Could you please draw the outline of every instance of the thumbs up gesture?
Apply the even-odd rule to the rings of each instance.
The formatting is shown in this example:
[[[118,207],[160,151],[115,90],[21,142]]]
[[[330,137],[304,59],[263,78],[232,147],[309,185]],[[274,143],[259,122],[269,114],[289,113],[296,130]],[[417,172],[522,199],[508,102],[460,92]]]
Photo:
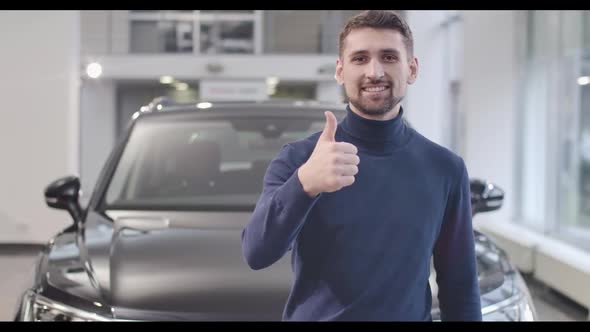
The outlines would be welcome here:
[[[344,142],[335,142],[335,136],[337,125],[337,120],[332,112],[325,112],[326,120],[325,128],[320,136],[312,153],[308,160],[298,169],[298,176],[304,190],[310,197],[314,197],[323,192],[335,192],[346,186],[352,185],[355,180],[354,176],[358,173],[358,165],[360,160],[357,154],[358,150],[354,145]]]

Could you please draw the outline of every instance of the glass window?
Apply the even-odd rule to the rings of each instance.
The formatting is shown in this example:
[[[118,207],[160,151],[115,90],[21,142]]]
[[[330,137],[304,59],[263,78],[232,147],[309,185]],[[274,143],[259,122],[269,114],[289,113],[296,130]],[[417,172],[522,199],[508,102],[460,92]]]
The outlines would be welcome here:
[[[320,53],[321,49],[321,23],[325,11],[313,11],[309,10],[295,11],[265,11],[264,16],[264,53],[279,54],[295,54],[299,53],[308,54]],[[337,43],[337,39],[333,41]]]
[[[203,53],[207,54],[238,53],[251,54],[261,52],[260,41],[262,37],[261,32],[255,28],[258,24],[262,23],[260,19],[260,11],[249,10],[243,11],[197,11],[184,10],[180,11],[133,11],[129,12],[130,24],[130,53]]]
[[[211,21],[213,22],[202,23],[200,33],[200,47],[201,53],[207,54],[228,53],[254,53],[254,22],[250,21]]]
[[[338,54],[338,40],[340,32],[347,20],[361,11],[355,10],[289,10],[275,11],[269,10],[264,12],[264,52],[271,54]]]
[[[526,226],[590,251],[590,87],[585,78],[590,75],[590,53],[584,46],[590,35],[587,23],[588,11],[529,11],[527,21],[527,55],[520,104],[519,135],[521,139],[518,184],[521,188],[518,221]]]
[[[193,51],[193,22],[189,21],[131,21],[131,42],[130,49],[131,53],[166,53],[170,52],[179,53],[187,53]]]
[[[568,88],[570,92],[570,98],[574,99],[569,106],[573,112],[566,112],[561,120],[560,135],[562,165],[559,173],[560,197],[559,203],[560,221],[556,228],[560,236],[571,242],[576,243],[590,251],[590,83],[590,52],[586,51],[578,56],[571,56],[571,63],[566,69],[564,76],[568,77]]]
[[[262,180],[268,165],[283,145],[294,140],[303,138],[322,130],[324,122],[301,117],[284,118],[262,117],[236,117],[213,120],[202,120],[185,115],[176,117],[143,119],[136,126],[119,161],[106,195],[106,204],[111,208],[160,208],[231,209],[252,209],[262,190]]]

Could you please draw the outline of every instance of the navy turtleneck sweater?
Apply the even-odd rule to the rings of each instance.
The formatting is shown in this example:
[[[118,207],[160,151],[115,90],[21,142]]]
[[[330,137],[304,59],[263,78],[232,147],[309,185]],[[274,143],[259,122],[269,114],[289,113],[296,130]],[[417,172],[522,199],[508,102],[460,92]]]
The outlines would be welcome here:
[[[471,217],[469,178],[464,162],[459,156],[425,138],[403,121],[403,108],[394,119],[382,121],[365,119],[347,107],[347,115],[337,126],[336,141],[349,142],[358,148],[359,170],[352,185],[332,193],[324,193],[312,198],[304,192],[296,171],[309,158],[321,133],[317,133],[305,139],[285,145],[265,173],[263,190],[250,221],[242,232],[242,250],[246,261],[252,269],[261,269],[271,265],[292,249],[292,267],[295,278],[283,315],[283,320],[430,321],[432,298],[429,280],[432,257],[435,269],[442,320],[482,320]]]

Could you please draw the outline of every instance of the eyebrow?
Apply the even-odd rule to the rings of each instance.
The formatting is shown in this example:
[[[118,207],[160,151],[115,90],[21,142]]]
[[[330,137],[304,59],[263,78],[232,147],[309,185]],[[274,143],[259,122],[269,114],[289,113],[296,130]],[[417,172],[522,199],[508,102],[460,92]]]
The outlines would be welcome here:
[[[395,54],[393,55],[399,56],[400,54],[399,50],[391,48],[386,48],[388,49],[383,49],[379,50],[380,53]],[[357,55],[360,55],[369,53],[369,51],[367,50],[356,50],[358,51],[353,51],[349,56],[349,57],[353,57]]]

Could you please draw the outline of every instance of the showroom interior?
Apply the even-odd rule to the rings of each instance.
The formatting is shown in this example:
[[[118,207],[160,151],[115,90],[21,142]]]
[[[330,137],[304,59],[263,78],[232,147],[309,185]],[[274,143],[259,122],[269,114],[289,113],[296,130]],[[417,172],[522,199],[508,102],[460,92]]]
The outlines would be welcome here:
[[[43,194],[52,181],[67,175],[80,177],[80,206],[86,207],[101,175],[101,171],[138,111],[160,96],[178,103],[198,103],[216,100],[237,101],[301,100],[343,105],[346,97],[334,78],[340,30],[348,18],[360,12],[352,10],[94,10],[13,11],[0,11],[0,38],[4,46],[0,59],[2,110],[0,150],[3,158],[0,179],[6,188],[0,194],[0,320],[13,320],[23,293],[31,285],[39,252],[55,235],[73,224],[68,211],[50,208]],[[490,237],[504,251],[527,283],[538,321],[588,321],[590,315],[590,10],[529,10],[395,10],[405,18],[412,29],[415,54],[419,61],[419,76],[403,100],[404,115],[423,136],[463,157],[470,177],[486,180],[501,188],[505,194],[501,208],[474,216],[473,227]]]

